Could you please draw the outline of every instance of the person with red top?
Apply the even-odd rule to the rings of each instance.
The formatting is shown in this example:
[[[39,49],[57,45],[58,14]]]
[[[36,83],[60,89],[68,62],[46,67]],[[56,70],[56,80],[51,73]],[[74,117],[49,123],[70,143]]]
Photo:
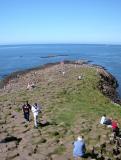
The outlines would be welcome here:
[[[117,137],[119,134],[119,129],[117,120],[113,120],[112,123],[112,124],[113,133],[114,131]]]

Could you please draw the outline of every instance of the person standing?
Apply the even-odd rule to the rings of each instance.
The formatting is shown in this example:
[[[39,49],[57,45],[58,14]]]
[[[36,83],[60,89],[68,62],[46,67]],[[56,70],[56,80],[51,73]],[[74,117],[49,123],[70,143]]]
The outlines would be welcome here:
[[[24,118],[28,121],[29,121],[29,117],[31,108],[31,106],[28,102],[27,100],[26,102],[22,107],[24,115]]]
[[[38,125],[38,115],[40,111],[41,113],[41,108],[36,102],[32,107],[32,109],[31,109],[33,113],[34,119],[34,125],[37,129]]]
[[[78,136],[77,140],[75,141],[73,145],[74,145],[73,152],[74,159],[76,160],[81,157],[84,157],[86,150],[86,148],[84,138],[83,136]]]

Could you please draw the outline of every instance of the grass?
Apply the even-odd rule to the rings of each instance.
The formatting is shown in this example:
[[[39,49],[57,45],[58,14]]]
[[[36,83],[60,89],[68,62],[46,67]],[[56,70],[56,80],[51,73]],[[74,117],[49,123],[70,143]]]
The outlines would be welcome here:
[[[63,122],[69,126],[74,125],[75,120],[76,122],[76,118],[77,116],[85,114],[87,117],[84,118],[89,118],[89,115],[93,115],[93,119],[95,119],[95,117],[99,117],[103,114],[105,113],[112,116],[116,117],[120,117],[121,115],[121,108],[117,107],[110,103],[109,99],[104,96],[100,92],[97,88],[98,82],[99,82],[99,78],[96,74],[96,73],[95,69],[91,68],[81,68],[81,69],[73,70],[68,74],[66,78],[62,80],[64,82],[60,85],[59,86],[59,82],[55,81],[54,86],[54,87],[51,86],[51,82],[49,85],[43,85],[41,90],[41,87],[38,88],[33,90],[33,92],[29,92],[24,90],[20,90],[16,93],[8,94],[4,96],[0,96],[0,99],[2,103],[4,101],[9,102],[7,101],[16,102],[16,106],[23,102],[27,100],[31,103],[34,103],[36,100],[42,102],[44,106],[44,104],[49,106],[45,111],[49,116],[50,110],[51,112],[51,118],[58,122],[59,123]],[[80,74],[84,75],[82,80],[78,80],[74,77]],[[20,112],[20,108],[16,108],[16,112]],[[44,87],[44,91],[43,93],[43,89]]]
[[[64,77],[57,75],[56,79],[52,74],[52,82],[48,82],[49,76],[42,84],[38,82],[38,88],[36,88],[31,92],[21,89],[17,92],[7,93],[0,96],[0,102],[7,106],[10,102],[15,111],[21,114],[20,106],[22,106],[23,102],[28,100],[31,105],[35,102],[42,104],[43,108],[42,112],[48,121],[55,122],[56,126],[46,126],[45,128],[41,128],[42,133],[49,138],[53,138],[54,139],[58,138],[57,141],[61,137],[66,141],[68,138],[71,142],[73,136],[75,137],[79,134],[85,135],[88,145],[96,145],[98,140],[102,142],[103,138],[99,135],[106,134],[106,130],[101,128],[97,128],[97,124],[99,123],[100,117],[104,114],[114,119],[117,118],[121,127],[121,107],[115,105],[111,103],[109,99],[100,92],[97,87],[100,79],[96,72],[95,68],[85,68],[81,68],[73,69],[66,73]],[[66,150],[65,146],[58,146],[52,153],[62,155]],[[35,144],[39,144],[44,143],[41,139],[36,139],[36,141],[31,141]],[[83,74],[83,80],[77,80],[78,75]],[[61,127],[62,131],[58,132]]]
[[[89,109],[92,104],[94,109],[96,106],[96,104],[103,105],[103,107],[108,100],[100,93],[100,92],[97,88],[99,78],[96,76],[95,69],[85,68],[80,69],[82,70],[78,70],[77,69],[76,74],[73,70],[70,76],[69,74],[70,77],[66,78],[64,82],[63,89],[61,89],[61,86],[57,86],[59,85],[55,83],[55,87],[54,87],[51,89],[51,83],[49,88],[49,86],[41,86],[45,88],[44,93],[45,91],[45,95],[47,92],[49,97],[49,101],[51,100],[51,96],[53,96],[55,97],[54,101],[57,105],[61,105],[61,104],[58,103],[64,103],[63,105],[66,108],[67,103],[63,102],[64,98],[65,100],[66,101],[70,103],[68,104],[74,105],[75,102],[76,108],[76,109],[80,109],[81,106],[85,103],[86,105],[84,109],[86,108]],[[16,98],[20,101],[24,101],[29,99],[31,102],[31,99],[36,97],[41,100],[41,95],[43,91],[44,90],[38,89],[34,90],[33,89],[33,93],[24,91],[25,90],[20,90],[17,94],[15,99],[14,96],[15,98],[14,92],[11,97],[10,94],[9,94],[6,96],[2,97],[1,96],[2,100],[7,101],[7,98],[10,98],[15,100]],[[73,76],[79,74],[79,73],[84,74],[84,78],[83,79],[79,81],[73,78]],[[51,90],[54,90],[53,91],[53,95],[49,95],[51,94]],[[72,108],[71,106],[70,111]],[[59,96],[59,97],[57,96],[58,94]],[[54,91],[55,89],[55,93]],[[80,104],[80,108],[79,106]],[[51,102],[50,103],[51,105]]]
[[[17,112],[21,112],[23,110],[20,108],[16,108],[15,111]]]
[[[54,150],[53,154],[58,154],[59,155],[63,154],[66,150],[65,146],[61,145],[63,146],[59,146]]]

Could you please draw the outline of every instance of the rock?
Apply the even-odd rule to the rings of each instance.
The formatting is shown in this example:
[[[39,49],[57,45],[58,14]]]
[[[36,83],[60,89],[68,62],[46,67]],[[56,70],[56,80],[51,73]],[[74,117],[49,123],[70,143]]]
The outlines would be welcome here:
[[[38,142],[42,143],[46,143],[48,141],[44,138],[40,138],[42,139]]]
[[[58,136],[60,134],[58,133],[60,132],[56,131],[52,133],[54,137],[55,136]]]
[[[111,99],[114,103],[121,104],[121,99],[120,101],[119,96],[116,89],[117,89],[118,85],[118,83],[115,77],[104,69],[105,68],[97,68],[97,71],[101,78],[99,85],[100,86],[98,86],[102,93]]]
[[[12,160],[20,155],[18,154],[20,153],[16,153],[6,158],[6,160]]]
[[[15,115],[12,115],[11,118],[15,118]]]

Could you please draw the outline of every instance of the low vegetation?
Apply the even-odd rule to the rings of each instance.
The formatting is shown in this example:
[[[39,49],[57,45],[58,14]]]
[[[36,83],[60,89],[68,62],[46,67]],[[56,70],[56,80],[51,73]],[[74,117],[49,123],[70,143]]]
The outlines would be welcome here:
[[[65,73],[64,77],[61,72],[63,68],[59,65],[55,65],[49,68],[46,68],[42,70],[37,70],[35,76],[33,71],[25,74],[16,79],[16,83],[10,81],[12,87],[6,86],[6,90],[1,89],[0,100],[0,112],[1,110],[0,122],[1,126],[0,131],[1,135],[0,138],[2,139],[8,135],[13,135],[23,139],[21,141],[12,151],[7,149],[15,144],[9,143],[6,150],[7,154],[1,151],[0,155],[3,159],[5,158],[14,157],[13,153],[15,152],[15,156],[18,152],[20,154],[16,157],[19,159],[21,157],[33,159],[33,160],[39,158],[42,160],[48,159],[55,160],[61,160],[72,159],[72,152],[73,146],[72,144],[78,135],[84,135],[86,141],[87,147],[87,152],[91,154],[93,146],[95,146],[97,151],[98,151],[101,145],[109,140],[110,136],[112,132],[111,129],[103,127],[99,125],[100,117],[104,114],[114,119],[118,119],[120,126],[121,122],[121,107],[111,102],[111,100],[103,95],[98,88],[99,82],[101,77],[97,72],[96,67],[88,67],[88,65],[76,66],[72,64],[65,64],[64,69]],[[36,102],[42,105],[42,115],[40,115],[40,122],[45,120],[50,123],[45,126],[41,126],[37,129],[33,129],[33,114],[30,115],[30,123],[26,123],[23,118],[21,106],[27,99],[31,105]],[[28,79],[34,81],[36,87],[30,90],[25,89],[28,82]],[[104,155],[111,158],[113,156],[109,151],[105,151]],[[113,149],[113,145],[108,144],[110,149]],[[2,148],[6,148],[5,144],[1,144]],[[81,79],[77,80],[79,75],[81,75]]]

